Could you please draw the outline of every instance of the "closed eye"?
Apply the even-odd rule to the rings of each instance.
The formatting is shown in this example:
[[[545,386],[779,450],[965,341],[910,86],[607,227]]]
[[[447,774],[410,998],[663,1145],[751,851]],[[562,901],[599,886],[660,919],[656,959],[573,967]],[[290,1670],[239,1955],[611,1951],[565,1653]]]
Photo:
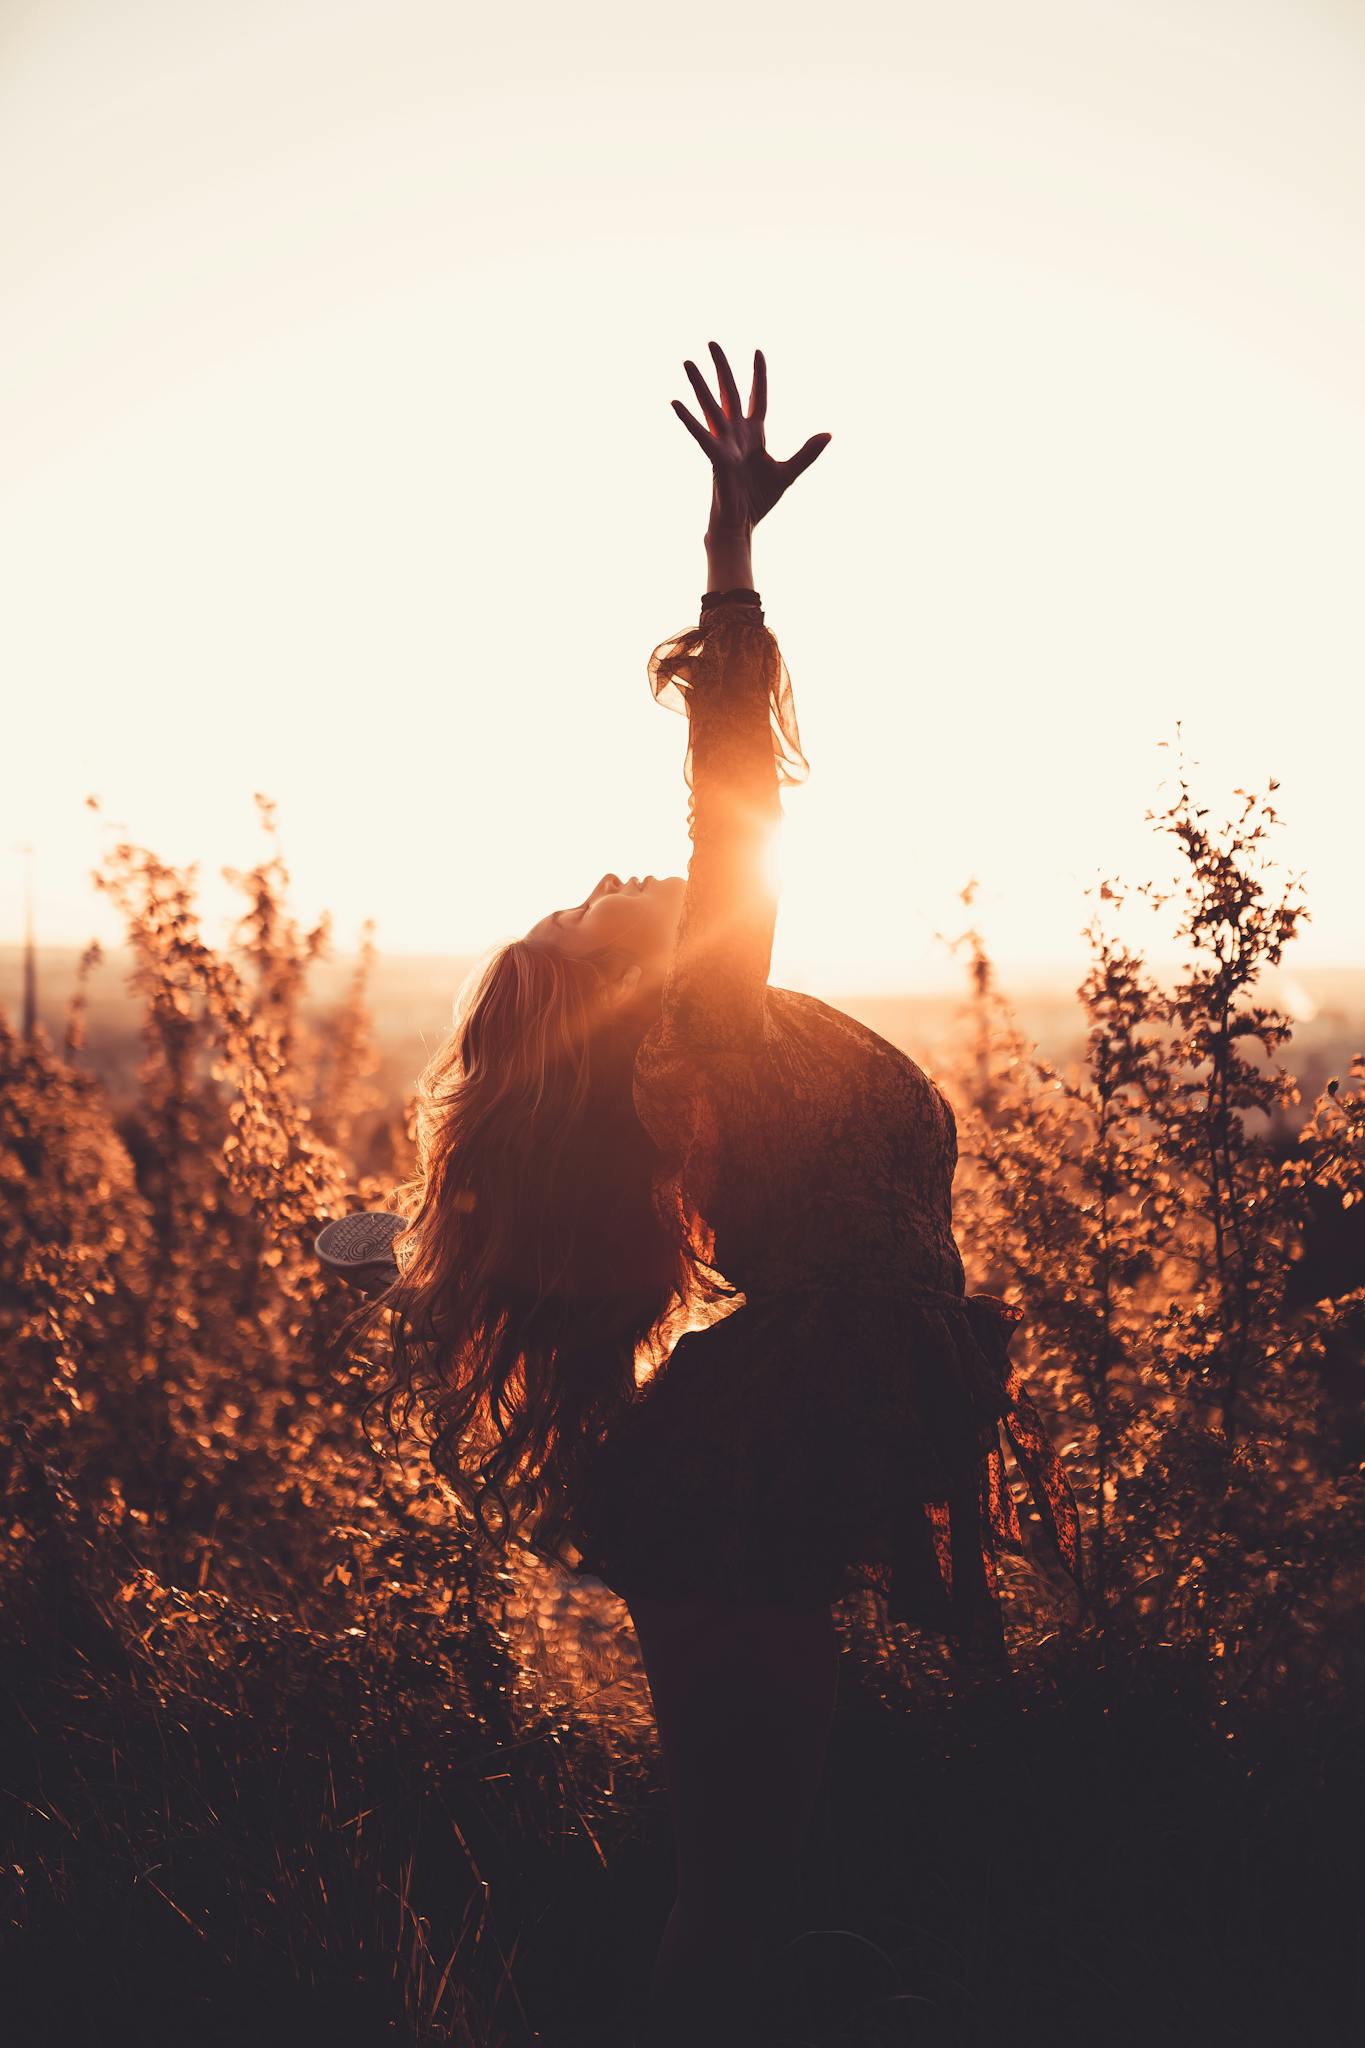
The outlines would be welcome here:
[[[567,917],[581,918],[590,906],[590,901],[596,898],[597,891],[595,890],[571,911],[553,913],[550,921],[554,924],[562,924]],[[602,878],[603,882],[614,882],[618,890],[622,887],[620,878],[613,873],[609,873]]]

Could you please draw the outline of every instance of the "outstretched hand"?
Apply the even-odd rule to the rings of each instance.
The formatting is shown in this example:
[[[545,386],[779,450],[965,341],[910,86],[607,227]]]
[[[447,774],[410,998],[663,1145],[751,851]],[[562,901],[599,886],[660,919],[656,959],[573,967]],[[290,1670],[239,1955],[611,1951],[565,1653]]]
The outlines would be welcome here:
[[[744,413],[729,362],[717,343],[710,342],[720,396],[718,403],[695,364],[687,359],[684,366],[710,428],[703,427],[678,399],[672,407],[707,455],[713,470],[712,531],[748,531],[766,515],[800,474],[811,465],[832,437],[828,432],[814,434],[795,455],[782,462],[769,455],[763,443],[768,381],[763,353],[756,349],[748,413]]]

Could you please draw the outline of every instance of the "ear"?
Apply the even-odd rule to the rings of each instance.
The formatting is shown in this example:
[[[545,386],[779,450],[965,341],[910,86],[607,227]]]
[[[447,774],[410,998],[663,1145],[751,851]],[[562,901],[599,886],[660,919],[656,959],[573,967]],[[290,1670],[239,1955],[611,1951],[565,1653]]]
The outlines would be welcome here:
[[[613,986],[612,999],[614,1003],[623,1007],[629,1003],[635,994],[642,977],[642,967],[637,963],[632,963]]]

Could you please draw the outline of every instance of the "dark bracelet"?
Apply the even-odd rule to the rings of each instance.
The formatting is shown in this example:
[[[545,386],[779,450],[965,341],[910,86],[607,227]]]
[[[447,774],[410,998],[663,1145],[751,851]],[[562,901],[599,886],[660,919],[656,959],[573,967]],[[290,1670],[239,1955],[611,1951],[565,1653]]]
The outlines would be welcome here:
[[[761,608],[761,599],[758,591],[749,587],[736,587],[728,590],[711,590],[703,594],[701,601],[702,612],[724,603],[741,603]]]

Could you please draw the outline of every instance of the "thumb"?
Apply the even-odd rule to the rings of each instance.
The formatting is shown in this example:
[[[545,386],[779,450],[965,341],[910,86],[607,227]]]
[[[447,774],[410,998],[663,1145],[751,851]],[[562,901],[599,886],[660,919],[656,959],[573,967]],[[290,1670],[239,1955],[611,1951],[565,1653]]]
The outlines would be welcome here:
[[[790,483],[812,464],[832,438],[830,433],[820,433],[813,436],[782,466],[786,482]]]

